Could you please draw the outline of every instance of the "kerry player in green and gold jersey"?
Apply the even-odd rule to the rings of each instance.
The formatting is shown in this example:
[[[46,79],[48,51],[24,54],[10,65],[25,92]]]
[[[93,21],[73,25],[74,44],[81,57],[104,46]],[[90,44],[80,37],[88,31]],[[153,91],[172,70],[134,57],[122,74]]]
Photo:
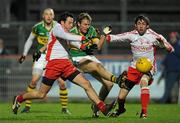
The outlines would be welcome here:
[[[26,55],[27,55],[30,48],[31,47],[34,40],[35,38],[37,42],[36,49],[37,51],[35,52],[42,52],[41,57],[37,60],[34,61],[32,73],[32,77],[31,82],[30,82],[28,87],[27,88],[27,92],[34,91],[36,87],[37,83],[41,76],[43,72],[43,70],[46,64],[45,55],[46,55],[42,47],[48,43],[48,41],[49,33],[54,26],[57,22],[53,20],[54,18],[54,13],[53,9],[49,8],[48,8],[44,10],[42,16],[43,20],[35,25],[33,27],[29,37],[28,38],[25,44],[23,53],[21,57],[19,59],[19,63],[22,63],[25,59]],[[65,85],[64,81],[60,81],[61,78],[59,78],[60,92],[59,91],[60,97],[60,99],[62,107],[62,113],[70,114],[70,113],[67,108],[68,100],[68,92]],[[26,105],[22,112],[28,112],[30,111],[31,103],[32,103],[31,100],[27,100],[26,103]]]
[[[103,86],[102,87],[99,93],[99,98],[104,101],[112,87],[113,87],[113,82],[116,82],[116,78],[113,74],[106,70],[100,61],[94,56],[92,52],[93,48],[95,48],[100,49],[102,45],[104,40],[105,40],[105,36],[103,36],[103,35],[98,38],[94,38],[97,37],[97,33],[95,29],[91,24],[92,19],[88,13],[81,13],[78,15],[77,22],[77,26],[73,27],[70,32],[76,34],[83,35],[87,37],[92,38],[92,41],[89,42],[89,41],[83,43],[83,44],[80,42],[69,42],[70,50],[70,54],[72,58],[73,61],[82,72],[88,73],[90,74],[96,79],[100,82],[101,82]],[[93,105],[92,104],[93,112],[93,117],[99,117],[98,108]]]

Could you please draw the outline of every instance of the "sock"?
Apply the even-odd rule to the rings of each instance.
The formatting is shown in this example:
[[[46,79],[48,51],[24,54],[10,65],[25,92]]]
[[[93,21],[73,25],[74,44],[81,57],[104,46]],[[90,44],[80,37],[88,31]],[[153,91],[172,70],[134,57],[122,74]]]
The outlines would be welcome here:
[[[31,107],[32,101],[30,100],[26,100],[25,103],[26,108],[27,107]],[[29,92],[31,92],[35,90],[35,87],[31,87],[30,85],[28,86],[26,91]]]
[[[147,113],[147,109],[150,97],[150,95],[149,88],[145,87],[144,87],[142,88],[141,89],[141,101],[142,111],[145,115]]]
[[[20,103],[22,103],[24,100],[22,95],[20,95],[17,97],[17,101]]]
[[[60,89],[59,96],[60,94],[60,100],[62,108],[67,108],[68,102],[68,91],[65,87],[65,89]]]
[[[125,99],[118,99],[118,102],[119,110],[124,109],[124,108],[125,104],[124,106],[125,102]]]
[[[97,105],[98,109],[102,112],[106,112],[106,106],[104,102],[102,101],[100,101]]]
[[[111,90],[109,90],[104,86],[102,86],[99,92],[99,99],[102,101],[104,101],[108,95],[110,91]]]
[[[112,74],[111,79],[110,81],[115,83],[116,81],[116,77],[117,76],[113,75]]]

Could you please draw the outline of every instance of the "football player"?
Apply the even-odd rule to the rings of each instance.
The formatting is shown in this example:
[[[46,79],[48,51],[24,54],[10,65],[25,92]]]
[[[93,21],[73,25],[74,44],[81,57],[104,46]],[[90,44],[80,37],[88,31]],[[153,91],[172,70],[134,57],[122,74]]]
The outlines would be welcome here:
[[[116,76],[111,73],[107,70],[106,70],[102,64],[93,54],[93,50],[96,49],[100,50],[103,44],[105,39],[105,35],[102,35],[98,37],[100,39],[97,39],[97,34],[96,30],[91,24],[92,20],[91,16],[87,13],[80,13],[77,18],[77,25],[71,29],[71,31],[72,33],[85,36],[93,40],[87,40],[83,42],[69,42],[69,46],[70,46],[69,50],[72,60],[77,67],[79,69],[83,72],[85,73],[89,73],[91,75],[100,82],[102,83],[102,86],[99,93],[99,98],[104,101],[113,86],[113,83],[117,81]],[[93,115],[91,116],[95,117],[99,117],[99,115],[98,108],[95,106],[97,105],[92,105]],[[108,30],[104,32],[110,33],[110,31]]]
[[[135,29],[132,31],[120,34],[114,35],[107,35],[106,37],[107,41],[112,42],[120,42],[127,41],[130,43],[133,56],[131,64],[128,69],[127,73],[127,77],[124,81],[120,81],[119,85],[120,85],[121,88],[119,94],[117,102],[118,102],[118,108],[114,113],[113,111],[112,116],[118,116],[126,111],[125,106],[125,102],[126,98],[130,91],[136,84],[140,84],[141,90],[141,111],[140,118],[146,118],[147,116],[147,109],[150,98],[149,85],[152,83],[153,79],[153,75],[156,70],[155,52],[155,48],[159,46],[160,47],[165,48],[168,52],[172,52],[175,50],[174,49],[167,41],[163,36],[150,29],[150,23],[149,18],[143,15],[140,15],[135,18],[135,24],[134,22]],[[147,57],[151,62],[153,66],[152,67],[150,71],[145,73],[141,72],[136,69],[136,64],[137,60],[141,57]]]
[[[49,33],[57,22],[53,20],[54,18],[54,13],[53,9],[49,8],[46,8],[43,12],[42,16],[43,20],[35,25],[34,27],[33,25],[32,31],[25,44],[24,47],[23,55],[20,57],[19,62],[20,63],[24,62],[24,61],[29,50],[35,38],[37,42],[38,42],[36,46],[36,51],[33,55],[33,57],[39,55],[40,59],[33,59],[34,63],[33,65],[32,76],[31,82],[29,84],[27,88],[27,92],[30,92],[35,90],[37,83],[41,76],[44,68],[46,64],[45,56],[46,54],[44,48],[43,50],[43,46],[47,44],[48,40]],[[62,82],[60,77],[58,80],[59,81],[60,93],[59,91],[61,105],[62,107],[62,113],[70,114],[69,110],[67,109],[68,99],[68,92],[64,82],[63,80]],[[23,108],[22,113],[25,112],[29,112],[32,102],[31,100],[26,100],[26,104],[24,110]],[[70,15],[68,16],[72,18],[72,15]],[[40,57],[39,53],[40,54],[42,55]]]

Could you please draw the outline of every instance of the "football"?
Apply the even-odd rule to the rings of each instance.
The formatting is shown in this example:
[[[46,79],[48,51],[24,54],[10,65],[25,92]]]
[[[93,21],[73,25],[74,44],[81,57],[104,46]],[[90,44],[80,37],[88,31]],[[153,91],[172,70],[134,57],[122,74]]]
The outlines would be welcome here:
[[[140,72],[145,73],[149,72],[152,68],[152,64],[150,60],[149,59],[145,57],[140,57],[142,58],[138,58],[136,62],[136,69]]]
[[[94,44],[98,44],[99,42],[99,38],[92,38],[93,45]]]

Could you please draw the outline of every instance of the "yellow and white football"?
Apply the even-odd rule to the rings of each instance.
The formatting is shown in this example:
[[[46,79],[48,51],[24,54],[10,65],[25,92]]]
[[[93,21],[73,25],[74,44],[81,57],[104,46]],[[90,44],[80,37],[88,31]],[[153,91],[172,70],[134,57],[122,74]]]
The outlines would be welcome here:
[[[145,57],[140,57],[142,58],[138,58],[136,62],[136,69],[140,72],[145,73],[149,72],[152,68],[152,64],[150,60],[149,59]]]

